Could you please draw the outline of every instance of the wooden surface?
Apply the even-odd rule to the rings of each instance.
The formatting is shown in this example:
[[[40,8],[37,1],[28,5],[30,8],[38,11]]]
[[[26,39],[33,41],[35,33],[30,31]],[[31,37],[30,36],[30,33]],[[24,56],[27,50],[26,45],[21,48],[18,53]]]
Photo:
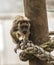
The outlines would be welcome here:
[[[31,33],[30,38],[34,43],[35,44],[39,45],[49,40],[49,36],[48,27],[47,17],[46,10],[46,5],[45,0],[24,0],[24,6],[25,14],[30,20],[31,18],[31,23],[30,21],[31,25]],[[29,61],[29,65],[49,65],[47,63],[39,60],[40,59],[35,58],[34,59]]]
[[[40,45],[42,43],[47,41],[48,39],[49,34],[48,31],[48,25],[47,18],[46,9],[45,0],[24,0],[24,5],[25,15],[33,21],[29,23],[31,23],[31,34],[30,39],[36,44]]]

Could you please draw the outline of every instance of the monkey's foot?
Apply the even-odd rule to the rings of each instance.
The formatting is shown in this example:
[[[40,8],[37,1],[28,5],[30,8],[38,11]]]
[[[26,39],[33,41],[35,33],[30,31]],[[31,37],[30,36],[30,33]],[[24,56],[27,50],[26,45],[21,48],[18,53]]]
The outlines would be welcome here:
[[[20,60],[25,61],[29,60],[34,59],[35,56],[31,54],[28,53],[28,54],[24,51],[20,53],[19,56]]]
[[[25,61],[29,60],[28,59],[28,56],[25,52],[21,52],[19,55],[20,60]]]

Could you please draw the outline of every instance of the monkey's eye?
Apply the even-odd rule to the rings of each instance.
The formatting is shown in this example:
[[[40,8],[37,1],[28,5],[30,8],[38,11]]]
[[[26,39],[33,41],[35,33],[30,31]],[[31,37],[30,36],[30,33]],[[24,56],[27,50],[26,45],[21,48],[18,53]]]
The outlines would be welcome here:
[[[23,26],[20,28],[25,29],[23,28],[28,29],[28,26]]]

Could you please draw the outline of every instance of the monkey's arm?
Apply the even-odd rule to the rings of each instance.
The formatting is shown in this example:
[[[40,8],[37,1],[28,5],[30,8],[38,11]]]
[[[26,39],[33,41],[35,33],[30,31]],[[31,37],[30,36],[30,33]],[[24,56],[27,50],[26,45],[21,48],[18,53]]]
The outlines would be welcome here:
[[[10,33],[14,42],[14,43],[18,44],[19,42],[18,37],[17,39],[16,34],[18,30],[18,26],[16,21],[14,21],[13,24],[12,29],[11,27]]]

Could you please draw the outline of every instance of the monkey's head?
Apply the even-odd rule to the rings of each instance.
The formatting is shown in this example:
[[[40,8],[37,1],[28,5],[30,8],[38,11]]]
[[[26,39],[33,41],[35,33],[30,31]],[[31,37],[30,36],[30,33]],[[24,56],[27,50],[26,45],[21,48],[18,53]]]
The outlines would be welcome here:
[[[18,31],[19,31],[25,35],[26,34],[30,32],[30,21],[27,17],[23,16],[17,16],[14,21],[16,24]]]
[[[25,35],[29,33],[30,31],[30,24],[29,20],[19,20],[18,23],[18,30]]]

